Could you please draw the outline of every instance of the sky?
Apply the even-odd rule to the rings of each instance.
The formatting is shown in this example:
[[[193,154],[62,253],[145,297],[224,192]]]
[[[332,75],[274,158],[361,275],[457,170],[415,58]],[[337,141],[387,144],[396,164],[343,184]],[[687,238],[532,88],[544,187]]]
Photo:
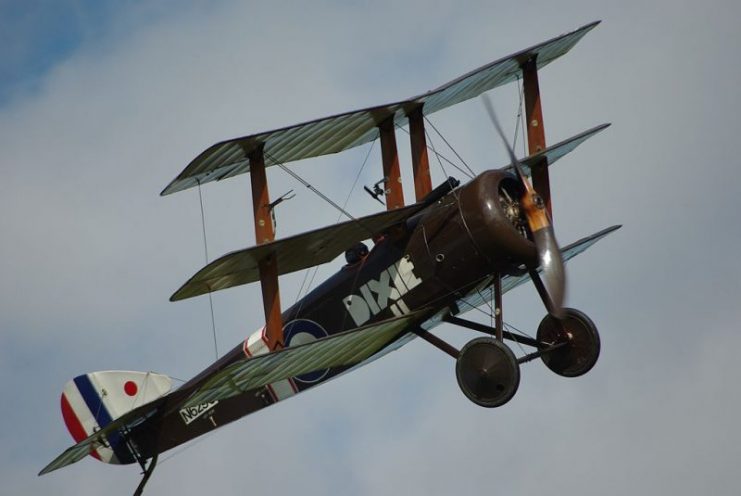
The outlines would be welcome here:
[[[187,380],[215,359],[207,298],[168,303],[169,295],[205,263],[197,190],[160,198],[159,193],[198,153],[216,141],[419,94],[490,61],[601,18],[603,22],[571,51],[539,73],[546,135],[551,144],[606,121],[613,125],[552,167],[551,175],[556,233],[562,245],[617,223],[624,227],[569,263],[567,304],[587,312],[600,328],[603,352],[594,370],[579,379],[559,378],[537,361],[524,365],[518,395],[501,409],[483,409],[467,401],[456,386],[453,360],[419,340],[358,371],[234,423],[162,459],[147,488],[150,494],[244,493],[265,494],[534,494],[737,494],[737,465],[741,452],[739,377],[741,266],[736,251],[741,242],[737,134],[741,127],[739,2],[658,1],[407,2],[214,2],[0,1],[0,233],[0,393],[6,400],[0,408],[0,494],[130,494],[139,482],[138,468],[107,466],[90,458],[41,478],[36,473],[72,442],[61,420],[58,399],[65,381],[82,373],[105,369],[151,370]],[[252,244],[249,181],[243,176],[203,187],[209,259]],[[431,119],[476,172],[507,164],[506,156],[478,99],[435,114]],[[247,286],[213,294],[219,353],[225,352],[263,324],[259,289]],[[337,222],[337,213],[277,169],[267,171],[273,197],[294,188],[299,195],[278,207],[278,237]],[[294,164],[295,170],[339,203],[345,202],[368,147]],[[528,284],[505,295],[504,320],[533,334],[545,310]],[[513,130],[518,103],[516,86],[510,85],[491,92],[502,121]],[[284,306],[296,302],[304,273],[281,278]],[[377,211],[374,201],[356,189],[347,206],[355,216]],[[369,185],[380,179],[380,155],[375,148],[359,181]],[[407,199],[412,197],[408,144],[398,135]],[[460,346],[475,335],[444,325],[437,334]],[[339,267],[337,262],[319,269],[314,285]],[[446,174],[433,162],[433,183],[440,183]],[[475,311],[468,316],[486,323],[489,318]]]

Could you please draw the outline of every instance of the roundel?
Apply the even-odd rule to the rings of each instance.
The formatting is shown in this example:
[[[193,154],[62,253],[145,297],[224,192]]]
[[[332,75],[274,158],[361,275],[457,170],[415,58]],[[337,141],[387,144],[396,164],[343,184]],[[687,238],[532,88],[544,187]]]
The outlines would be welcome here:
[[[285,343],[287,347],[296,346],[309,343],[318,339],[328,336],[328,333],[317,323],[313,321],[304,319],[296,319],[285,325],[283,330]],[[315,383],[323,379],[328,373],[330,369],[322,369],[294,377],[293,379],[303,383],[310,384]]]

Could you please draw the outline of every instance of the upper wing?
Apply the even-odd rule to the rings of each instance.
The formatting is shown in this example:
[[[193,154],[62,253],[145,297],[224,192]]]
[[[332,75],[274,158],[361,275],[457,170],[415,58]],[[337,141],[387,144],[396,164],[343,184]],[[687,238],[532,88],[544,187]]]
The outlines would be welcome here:
[[[249,154],[262,144],[266,166],[339,152],[374,140],[378,135],[378,124],[392,117],[397,126],[407,125],[407,111],[423,106],[423,114],[429,114],[477,96],[493,88],[513,81],[521,74],[521,63],[535,57],[539,69],[569,51],[583,36],[597,25],[598,21],[485,65],[431,91],[406,100],[331,116],[271,131],[254,134],[217,143],[200,154],[161,192],[162,196],[201,184],[234,176],[249,171]]]
[[[216,400],[221,400],[288,378],[323,369],[359,364],[380,350],[406,330],[423,313],[418,311],[402,316],[336,334],[302,345],[287,348],[270,353],[241,360],[230,365],[216,374],[199,388],[197,392],[187,400],[184,407],[202,404]]]

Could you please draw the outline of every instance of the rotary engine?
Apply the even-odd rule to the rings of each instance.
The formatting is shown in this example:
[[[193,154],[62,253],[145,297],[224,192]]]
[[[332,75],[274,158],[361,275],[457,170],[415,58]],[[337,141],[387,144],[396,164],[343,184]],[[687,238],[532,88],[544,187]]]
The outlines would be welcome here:
[[[530,266],[537,265],[538,261],[537,251],[520,202],[522,195],[522,187],[516,177],[504,171],[494,170],[485,172],[463,188],[460,193],[460,211],[471,239],[478,249],[490,262],[493,270],[504,272],[517,272],[523,264]]]

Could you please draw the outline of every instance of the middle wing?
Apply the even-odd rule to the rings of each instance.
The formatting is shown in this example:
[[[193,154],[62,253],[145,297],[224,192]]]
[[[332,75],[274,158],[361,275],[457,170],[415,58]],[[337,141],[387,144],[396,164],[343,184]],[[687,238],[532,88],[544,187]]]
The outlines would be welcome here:
[[[370,215],[244,249],[227,254],[212,262],[200,270],[170,297],[172,302],[260,280],[259,262],[269,256],[277,256],[278,275],[285,274],[329,262],[355,243],[371,237],[388,229],[396,224],[404,221],[424,208],[425,203],[418,203],[406,207]]]

